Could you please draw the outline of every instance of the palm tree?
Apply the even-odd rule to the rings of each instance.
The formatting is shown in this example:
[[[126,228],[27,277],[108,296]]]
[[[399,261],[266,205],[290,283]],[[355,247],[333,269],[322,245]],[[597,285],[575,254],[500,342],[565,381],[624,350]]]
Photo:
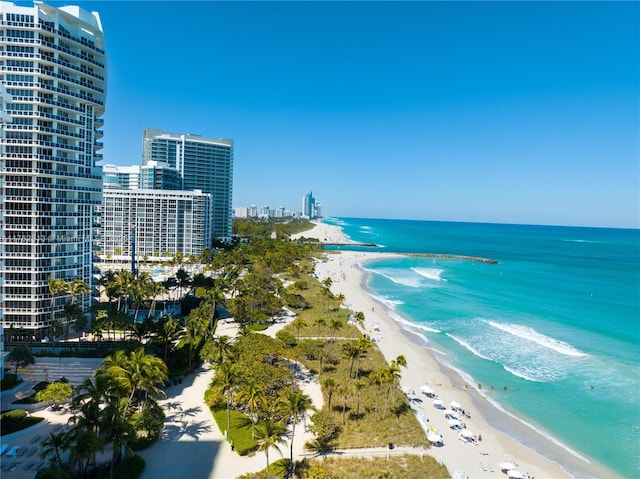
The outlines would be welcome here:
[[[335,296],[336,302],[337,300],[338,306],[337,310],[338,312],[346,299],[345,295],[343,293],[339,293],[339,294]]]
[[[300,339],[300,329],[307,326],[307,322],[300,316],[298,316],[292,321],[291,325],[296,328],[297,332],[297,340],[299,343]]]
[[[110,270],[101,274],[99,281],[99,283],[104,289],[104,291],[108,299],[109,309],[111,309],[112,303],[113,298],[117,297],[118,295],[117,287],[115,281],[116,277],[116,273]]]
[[[225,335],[213,339],[213,340],[207,342],[200,353],[203,359],[211,361],[219,366],[228,360],[233,359],[234,355],[234,346],[229,336]]]
[[[153,317],[155,313],[155,310],[158,296],[160,296],[165,292],[165,288],[162,283],[151,281],[147,286],[146,293],[151,299],[151,305],[149,310],[148,317]]]
[[[325,308],[325,303],[327,298],[330,299],[334,296],[333,295],[331,291],[328,287],[325,287],[321,289],[321,291],[323,308],[323,312]],[[329,279],[331,278],[326,278]]]
[[[338,392],[339,396],[343,399],[342,414],[342,421],[344,426],[346,420],[346,415],[347,399],[351,396],[352,390],[349,384],[345,384],[339,387]]]
[[[75,432],[73,440],[73,444],[70,450],[70,461],[72,469],[75,469],[76,464],[78,466],[77,470],[79,477],[84,477],[87,471],[90,462],[97,452],[101,451],[103,446],[103,442],[95,432],[87,430],[80,430]]]
[[[71,403],[71,408],[75,414],[70,418],[70,423],[78,425],[83,429],[99,433],[100,428],[102,421],[102,405],[110,399],[108,392],[109,390],[109,377],[102,375],[94,377],[94,379],[88,378],[78,386],[76,387],[75,396]]]
[[[118,303],[117,310],[120,311],[123,297],[125,301],[123,310],[127,312],[129,299],[133,292],[136,282],[135,276],[133,272],[126,270],[121,270],[115,275],[113,288],[116,289],[118,297]]]
[[[78,304],[73,302],[73,300],[70,300],[65,303],[64,307],[65,323],[65,339],[68,339],[70,326],[73,320],[82,317],[82,308]]]
[[[360,381],[356,381],[354,385],[354,388],[356,392],[356,402],[357,400],[356,407],[356,421],[360,416],[359,412],[360,408],[360,399],[361,391],[366,387],[365,383],[364,383]]]
[[[180,268],[175,275],[178,289],[179,288],[181,295],[185,295],[185,290],[187,290],[186,293],[188,293],[190,289],[192,282],[191,276],[184,269]]]
[[[384,376],[384,383],[389,385],[387,388],[385,399],[385,404],[383,414],[383,420],[386,416],[386,413],[388,408],[389,398],[390,393],[394,383],[395,383],[396,377],[393,370],[390,368],[384,368],[385,375]]]
[[[267,404],[267,397],[262,387],[254,379],[249,379],[242,387],[236,395],[236,401],[246,404],[250,411],[252,422],[251,420],[252,438],[254,438],[254,426],[258,416],[258,411]]]
[[[61,452],[69,448],[70,443],[70,439],[66,432],[56,433],[50,432],[48,437],[42,444],[42,448],[41,455],[43,459],[51,455],[54,455],[54,461],[58,466],[62,466],[62,459]]]
[[[290,444],[290,457],[291,473],[293,473],[293,468],[294,464],[293,457],[293,445],[296,425],[302,415],[313,406],[311,398],[301,390],[297,390],[287,389],[281,401],[282,410],[292,421],[292,432]]]
[[[327,409],[330,413],[331,409],[331,402],[333,393],[337,390],[338,385],[335,379],[331,378],[327,378],[323,381],[322,385],[327,394],[328,398],[328,402]]]
[[[125,415],[133,400],[135,393],[138,391],[144,392],[146,397],[149,392],[156,394],[164,394],[164,391],[159,387],[168,377],[168,369],[164,362],[159,358],[151,354],[147,354],[142,346],[126,356],[122,351],[116,351],[113,355],[106,357],[99,369],[106,370],[107,375],[111,376],[124,390],[128,392],[128,399],[125,406]]]
[[[315,320],[315,324],[318,328],[317,333],[318,338],[320,335],[320,330],[322,326],[326,326],[326,320],[321,317],[320,317]]]
[[[188,364],[189,370],[191,369],[193,354],[194,345],[196,344],[201,337],[201,329],[197,321],[187,321],[185,331],[185,337],[189,344],[189,359]]]
[[[377,422],[379,415],[379,401],[381,390],[382,384],[386,383],[388,380],[389,371],[388,368],[380,368],[376,371],[370,373],[369,378],[371,382],[377,386],[376,398],[375,419]]]
[[[68,284],[68,291],[72,297],[72,302],[75,302],[75,297],[86,295],[91,293],[91,287],[84,281],[79,278],[75,278],[72,282]]]
[[[121,409],[116,401],[106,403],[107,404],[103,411],[107,428],[107,437],[112,443],[113,452],[110,466],[109,477],[113,478],[114,469],[116,464],[120,459],[122,454],[122,449],[127,449],[127,440],[131,437],[135,435],[135,430],[131,422],[127,419],[125,411]]]
[[[269,450],[272,446],[282,455],[278,445],[286,442],[281,436],[286,432],[286,428],[280,423],[269,419],[256,426],[256,431],[259,443],[259,450],[264,451],[266,456],[267,468],[267,477],[271,476],[270,475]]]
[[[366,337],[362,336],[356,341],[355,346],[359,349],[360,353],[356,358],[356,367],[355,378],[359,380],[359,360],[365,357],[368,351],[371,347],[371,342]]]
[[[48,285],[49,291],[51,295],[51,322],[55,321],[55,302],[56,296],[64,294],[68,292],[68,283],[63,279],[54,279],[51,275],[48,279]]]
[[[332,319],[330,323],[330,327],[332,331],[331,349],[332,351],[333,347],[335,341],[336,331],[344,327],[343,322],[337,319]]]
[[[360,329],[364,329],[365,316],[363,312],[359,311],[360,312],[356,312],[354,316],[358,325],[362,328]]]
[[[231,399],[233,391],[237,383],[238,376],[235,370],[227,363],[222,363],[219,367],[213,380],[212,385],[221,389],[226,398],[227,416],[227,435],[230,428],[230,417]]]
[[[169,349],[170,344],[175,340],[179,338],[183,328],[179,325],[178,321],[171,316],[165,316],[161,321],[161,325],[159,329],[158,336],[164,345],[164,358],[165,364],[167,361],[167,357]]]
[[[406,359],[404,355],[399,355],[396,359],[391,361],[390,371],[393,377],[393,390],[392,395],[394,403],[396,399],[396,386],[399,382],[401,377],[400,367],[407,367],[407,363]]]
[[[357,346],[355,341],[350,341],[342,345],[342,355],[350,361],[349,377],[352,377],[353,368],[356,358],[360,357],[361,351]]]

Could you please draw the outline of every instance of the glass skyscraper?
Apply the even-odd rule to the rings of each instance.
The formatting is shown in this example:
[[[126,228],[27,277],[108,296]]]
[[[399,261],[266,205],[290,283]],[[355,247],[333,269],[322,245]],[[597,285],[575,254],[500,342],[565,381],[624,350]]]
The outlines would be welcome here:
[[[200,190],[211,195],[212,225],[211,224],[212,239],[216,238],[225,241],[231,241],[232,199],[233,169],[233,155],[234,145],[232,140],[224,139],[210,139],[195,135],[165,133],[161,130],[147,129],[143,135],[143,167],[155,161],[159,165],[163,163],[177,170],[180,174],[182,183],[180,190]]]

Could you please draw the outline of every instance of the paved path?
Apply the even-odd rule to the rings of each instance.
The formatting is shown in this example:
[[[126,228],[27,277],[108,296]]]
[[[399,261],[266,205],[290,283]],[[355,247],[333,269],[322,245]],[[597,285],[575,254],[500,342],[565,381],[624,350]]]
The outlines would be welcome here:
[[[232,479],[245,473],[256,472],[266,467],[266,458],[263,451],[243,458],[233,451],[215,422],[210,411],[204,402],[204,394],[213,376],[213,370],[202,368],[194,374],[186,377],[181,385],[168,387],[167,392],[168,397],[160,402],[165,408],[166,419],[164,433],[162,439],[147,449],[139,452],[146,462],[146,466],[140,479],[172,479],[176,478],[211,479]],[[301,421],[296,427],[296,435],[294,439],[294,457],[300,458],[308,455],[304,449],[304,443],[312,439],[312,435],[304,431],[304,425]],[[319,390],[320,386],[314,381],[306,381],[301,384],[308,395],[314,387]],[[281,457],[278,451],[272,450],[269,455],[271,463]],[[288,457],[289,441],[279,447],[286,458]]]

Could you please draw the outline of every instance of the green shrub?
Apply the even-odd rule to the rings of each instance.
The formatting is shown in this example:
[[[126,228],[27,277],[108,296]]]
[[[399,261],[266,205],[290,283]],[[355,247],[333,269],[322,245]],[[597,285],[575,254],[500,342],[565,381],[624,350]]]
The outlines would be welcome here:
[[[267,329],[267,326],[263,324],[251,324],[247,326],[247,330],[256,332],[263,331]]]
[[[0,415],[0,435],[6,435],[29,427],[43,420],[45,418],[30,416],[25,410],[19,409],[2,412]]]
[[[12,389],[22,382],[22,380],[19,380],[17,375],[10,373],[6,373],[4,378],[2,380],[0,386],[0,390],[5,391]]]
[[[276,333],[276,338],[280,340],[285,344],[288,346],[292,347],[296,345],[297,343],[296,337],[291,333],[287,331],[283,330],[281,330]]]
[[[115,479],[138,479],[145,467],[145,462],[143,458],[137,455],[129,455],[124,457],[115,469],[114,474]]]
[[[145,448],[159,438],[164,425],[165,415],[163,409],[152,399],[148,399],[145,403],[140,413],[136,413],[133,417],[134,425],[139,436],[140,442],[146,443]]]
[[[15,410],[11,410],[3,412],[0,416],[3,419],[18,420],[22,420],[28,416],[28,415],[27,411],[20,409],[13,409]]]
[[[46,469],[42,469],[35,475],[35,479],[68,479],[72,477],[68,472],[64,471],[58,467],[53,466]]]

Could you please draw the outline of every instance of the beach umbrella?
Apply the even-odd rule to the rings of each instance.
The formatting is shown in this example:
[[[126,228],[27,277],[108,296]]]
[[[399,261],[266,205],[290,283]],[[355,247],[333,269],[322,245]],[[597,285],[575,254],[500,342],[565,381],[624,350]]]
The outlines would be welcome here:
[[[453,409],[462,409],[461,405],[457,402],[455,401],[451,401],[450,406]]]
[[[503,462],[500,464],[500,469],[501,471],[505,471],[514,470],[516,466],[517,465],[512,462],[509,461]]]
[[[526,479],[526,475],[520,471],[515,469],[513,470],[509,470],[507,473],[508,477],[511,479]]]
[[[428,433],[427,435],[427,439],[432,443],[435,444],[444,442],[443,441],[442,436],[438,434],[434,433]]]

